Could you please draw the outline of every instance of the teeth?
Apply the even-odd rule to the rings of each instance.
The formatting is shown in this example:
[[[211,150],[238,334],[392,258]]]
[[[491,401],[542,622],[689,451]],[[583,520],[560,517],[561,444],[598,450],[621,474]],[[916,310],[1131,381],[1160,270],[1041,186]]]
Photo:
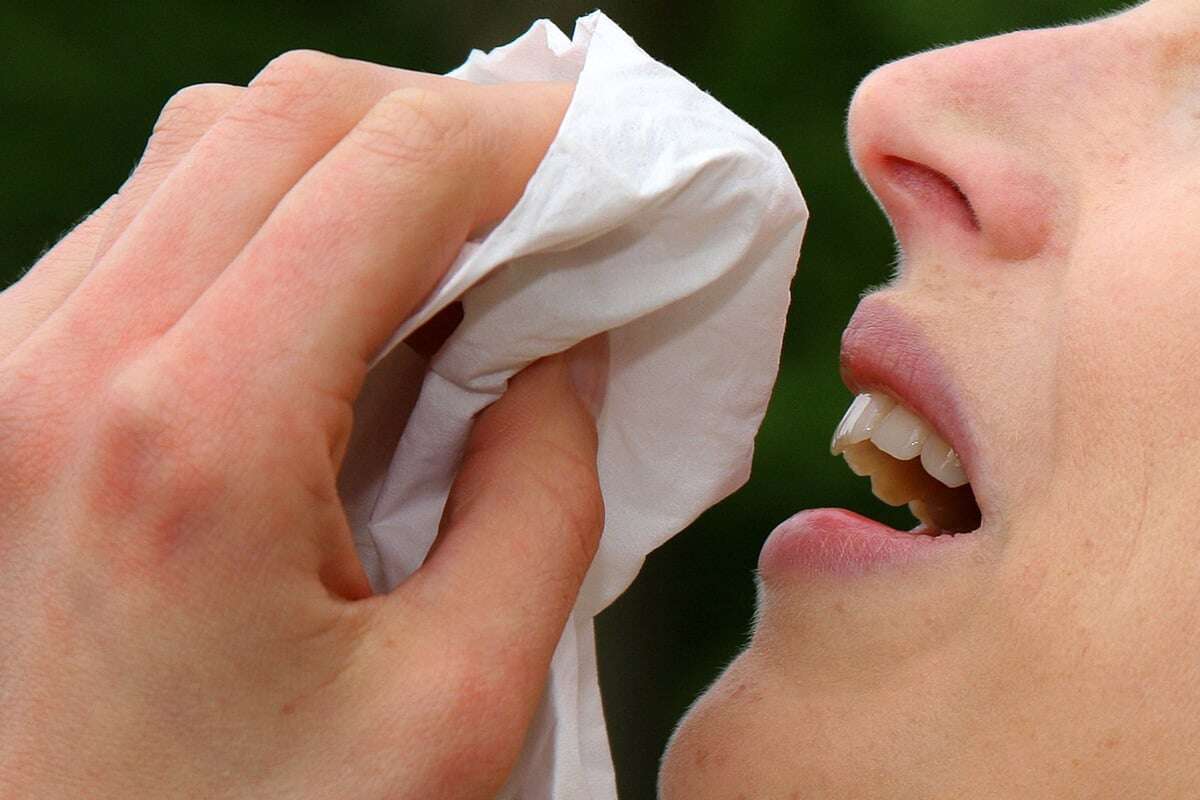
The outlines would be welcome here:
[[[906,461],[914,458],[920,454],[923,445],[930,434],[930,430],[918,416],[902,406],[896,406],[884,417],[870,437],[873,443],[880,449],[899,460]]]
[[[888,456],[905,463],[919,457],[924,471],[946,487],[957,488],[967,484],[967,477],[955,452],[924,420],[883,393],[875,392],[857,395],[836,429],[831,444],[833,454],[843,454],[855,474],[875,476],[883,470]],[[912,496],[896,501],[907,489],[894,491],[885,487],[885,501],[900,504],[909,500]],[[911,471],[906,470],[904,484],[907,488]]]
[[[841,453],[853,472],[871,479],[872,490],[880,499],[894,506],[908,505],[914,516],[935,534],[974,531],[981,523],[979,508],[957,454],[923,419],[882,393],[864,393],[856,397],[837,428],[831,443],[832,453]]]
[[[842,454],[851,470],[860,477],[865,477],[888,468],[895,461],[868,442],[860,442],[846,447]]]
[[[888,461],[889,467],[872,473],[870,477],[873,493],[880,499],[892,506],[901,506],[927,495],[931,478],[923,470],[917,461],[898,461],[881,452],[880,457]],[[863,447],[873,446],[864,442]]]
[[[955,488],[967,483],[967,477],[957,456],[947,443],[935,434],[930,434],[921,451],[921,462],[926,472],[948,487]]]
[[[935,526],[932,514],[928,504],[920,500],[914,500],[908,503],[909,510],[918,521],[927,526]]]
[[[842,453],[848,445],[856,444],[870,438],[879,422],[896,406],[895,401],[886,395],[879,393],[865,393],[857,395],[837,427],[831,443],[831,452],[835,455]]]

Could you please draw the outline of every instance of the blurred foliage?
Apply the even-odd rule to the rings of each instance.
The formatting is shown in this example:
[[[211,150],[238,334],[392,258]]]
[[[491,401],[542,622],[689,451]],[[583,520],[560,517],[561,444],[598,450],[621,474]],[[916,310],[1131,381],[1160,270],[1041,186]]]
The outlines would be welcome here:
[[[613,748],[624,800],[652,798],[658,757],[677,718],[745,642],[754,601],[753,569],[761,542],[775,524],[800,508],[827,505],[847,506],[895,524],[908,524],[907,513],[887,509],[870,495],[868,486],[827,455],[828,436],[849,398],[836,375],[838,337],[862,290],[889,277],[894,248],[890,229],[851,169],[844,147],[844,113],[857,82],[876,65],[919,50],[1024,27],[1054,24],[1115,10],[1119,4],[1102,0],[840,0],[764,0],[757,2],[614,0],[603,8],[651,53],[690,78],[772,138],[788,157],[814,213],[796,283],[778,388],[758,441],[754,475],[749,484],[651,557],[635,586],[599,620],[599,648]],[[485,49],[511,40],[538,17],[549,17],[567,31],[593,4],[579,0],[464,0],[460,2],[197,2],[9,3],[0,6],[0,49],[6,56],[0,87],[0,150],[7,187],[0,199],[0,238],[6,258],[0,278],[9,283],[62,233],[116,189],[134,165],[160,107],[175,90],[197,82],[245,83],[277,53],[301,46],[435,73],[458,65],[472,46]]]

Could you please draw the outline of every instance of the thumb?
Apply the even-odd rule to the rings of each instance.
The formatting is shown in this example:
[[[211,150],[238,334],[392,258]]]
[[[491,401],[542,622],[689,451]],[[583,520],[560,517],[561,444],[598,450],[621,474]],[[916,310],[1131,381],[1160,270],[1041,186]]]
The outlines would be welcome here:
[[[561,354],[538,361],[513,378],[503,396],[480,415],[470,435],[460,470],[448,499],[437,541],[422,567],[390,597],[383,611],[411,621],[415,608],[438,618],[430,621],[446,640],[461,637],[468,651],[491,653],[496,667],[513,676],[512,688],[526,683],[518,679],[527,675],[530,714],[538,698],[552,654],[599,543],[605,514],[597,474],[597,432],[591,411],[608,355],[604,338],[586,343],[586,351]]]

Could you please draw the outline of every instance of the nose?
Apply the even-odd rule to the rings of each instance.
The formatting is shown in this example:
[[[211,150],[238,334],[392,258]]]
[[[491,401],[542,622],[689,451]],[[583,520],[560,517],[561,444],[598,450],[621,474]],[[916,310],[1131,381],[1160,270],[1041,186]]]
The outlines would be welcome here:
[[[890,218],[906,258],[936,247],[943,255],[948,243],[977,257],[1003,261],[1024,261],[1042,254],[1053,240],[1063,189],[1053,170],[1054,143],[1048,141],[1039,114],[1048,114],[1067,89],[1069,70],[1060,63],[1079,34],[1066,29],[1021,32],[912,56],[877,69],[859,85],[850,107],[847,138],[855,166]]]

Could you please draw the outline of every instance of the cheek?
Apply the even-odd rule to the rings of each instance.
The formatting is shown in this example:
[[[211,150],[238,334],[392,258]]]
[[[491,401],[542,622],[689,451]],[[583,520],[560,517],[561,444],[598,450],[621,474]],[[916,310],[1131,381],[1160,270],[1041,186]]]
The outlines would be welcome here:
[[[1185,214],[1182,197],[1165,197],[1189,223],[1173,225],[1170,214],[1139,222],[1127,205],[1121,213],[1114,211],[1106,227],[1083,233],[1089,243],[1070,264],[1061,287],[1061,328],[1054,392],[1055,484],[1066,489],[1058,496],[1086,501],[1083,519],[1096,526],[1140,529],[1181,500],[1179,478],[1197,463],[1200,417],[1200,333],[1200,241],[1190,223],[1200,216],[1200,206]]]
[[[1200,173],[1194,152],[1184,156],[1161,154],[1126,170],[1124,176],[1111,178],[1121,186],[1104,192],[1103,199],[1092,199],[1085,208],[1089,224],[1077,232],[1073,255],[1065,266],[1060,287],[1062,305],[1064,358],[1079,364],[1083,377],[1095,391],[1139,401],[1151,393],[1156,401],[1174,393],[1200,390],[1200,371],[1195,360],[1200,339],[1200,247]]]
[[[1159,749],[1154,730],[1195,730],[1184,718],[1178,728],[1161,724],[1197,696],[1193,654],[1200,638],[1196,599],[1200,594],[1200,538],[1195,535],[1194,509],[1200,500],[1200,486],[1194,479],[1200,456],[1200,241],[1191,222],[1200,218],[1198,203],[1156,182],[1154,189],[1095,216],[1055,288],[1059,330],[1051,341],[1056,351],[1045,465],[1037,474],[1046,489],[1021,506],[999,585],[1005,592],[1008,618],[1033,669],[1022,669],[1028,711],[1043,707],[1081,715],[1064,733],[1058,750],[1069,751],[1099,775],[1097,764],[1123,764],[1129,744],[1136,742],[1143,758]]]

